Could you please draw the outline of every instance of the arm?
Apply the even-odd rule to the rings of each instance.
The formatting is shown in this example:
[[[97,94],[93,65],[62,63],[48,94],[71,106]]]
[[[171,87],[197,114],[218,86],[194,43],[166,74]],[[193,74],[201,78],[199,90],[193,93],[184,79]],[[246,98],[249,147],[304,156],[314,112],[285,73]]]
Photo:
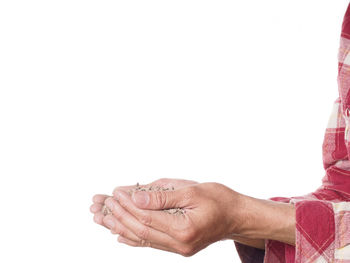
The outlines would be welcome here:
[[[265,239],[276,240],[295,246],[295,208],[293,204],[289,204],[268,200],[259,199],[241,194],[241,202],[244,203],[242,212],[239,216],[243,218],[244,226],[243,224],[239,230],[239,234],[236,233],[231,235],[231,239],[241,244],[260,249],[265,249]]]
[[[241,246],[243,253],[256,253],[260,259],[265,247],[265,239],[271,238],[293,242],[293,226],[293,206],[277,202],[253,198],[239,193],[219,183],[203,183],[166,192],[159,191],[151,192],[134,192],[132,196],[120,191],[115,192],[116,201],[110,198],[106,204],[114,214],[105,217],[105,221],[114,220],[115,225],[120,225],[118,231],[129,240],[122,239],[128,244],[133,245],[156,244],[161,246],[163,250],[168,250],[185,255],[193,255],[210,244],[220,240],[231,239],[241,244],[248,245],[251,249],[246,249]],[[182,216],[171,216],[158,210],[180,207],[186,211]],[[138,236],[126,234],[129,230]],[[290,216],[290,221],[286,220],[286,216]],[[129,213],[135,217],[130,217]],[[122,224],[125,228],[121,229]]]
[[[147,246],[180,254],[186,256],[190,256],[205,248],[210,244],[220,240],[230,239],[237,240],[236,247],[243,263],[260,263],[264,262],[275,263],[282,263],[281,259],[285,258],[292,262],[315,262],[323,260],[345,259],[343,255],[350,252],[349,237],[337,229],[350,229],[350,202],[336,203],[340,196],[335,192],[323,189],[316,191],[314,196],[309,195],[299,198],[273,198],[276,200],[263,200],[247,196],[234,191],[223,185],[216,183],[203,183],[165,192],[160,191],[150,192],[134,192],[132,196],[120,190],[115,193],[115,199],[109,197],[105,202],[113,214],[103,218],[106,225],[111,219],[115,223],[109,227],[113,232],[120,235],[118,241],[132,246]],[[183,215],[171,215],[160,210],[180,207],[187,210]],[[267,242],[264,251],[263,241]],[[329,174],[329,178],[334,177]]]
[[[244,210],[243,208],[240,215],[239,215],[244,223],[238,228],[238,232],[241,237],[248,238],[241,241],[254,245],[255,248],[258,243],[258,248],[263,248],[262,245],[265,239],[275,240],[292,245],[295,245],[295,208],[293,204],[289,204],[268,200],[259,199],[241,194]],[[235,240],[235,235],[231,238]]]

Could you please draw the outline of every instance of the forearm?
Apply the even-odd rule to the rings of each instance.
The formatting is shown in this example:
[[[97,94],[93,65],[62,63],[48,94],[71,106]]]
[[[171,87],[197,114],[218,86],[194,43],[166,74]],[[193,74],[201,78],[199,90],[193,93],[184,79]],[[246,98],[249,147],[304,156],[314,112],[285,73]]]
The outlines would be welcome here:
[[[241,195],[242,208],[238,215],[241,219],[241,225],[239,226],[237,235],[240,236],[255,240],[264,240],[266,239],[275,240],[295,246],[295,208],[293,204],[278,202],[270,200],[259,199],[243,195]]]

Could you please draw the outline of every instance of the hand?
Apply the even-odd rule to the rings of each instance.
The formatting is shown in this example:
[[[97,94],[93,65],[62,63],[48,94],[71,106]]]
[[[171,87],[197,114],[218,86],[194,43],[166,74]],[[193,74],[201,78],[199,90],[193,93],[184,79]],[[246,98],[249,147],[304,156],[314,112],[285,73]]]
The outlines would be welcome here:
[[[108,228],[104,223],[103,220],[105,216],[103,213],[102,209],[105,204],[106,199],[112,196],[102,194],[98,194],[93,197],[93,203],[90,207],[90,211],[94,214],[94,221],[98,224]],[[197,184],[199,183],[191,180],[175,179],[163,178],[158,180],[157,180],[149,184],[143,185],[139,185],[142,187],[146,187],[151,185],[165,188],[169,188],[173,187],[176,189],[191,185]],[[120,186],[115,188],[113,192],[114,192],[118,190],[122,190],[127,192],[132,189],[135,188],[135,185],[131,185],[129,186]],[[115,230],[111,230],[112,233],[116,234]]]
[[[147,246],[180,254],[184,256],[191,256],[209,245],[217,241],[231,238],[232,234],[239,230],[239,226],[244,222],[241,222],[240,211],[244,210],[240,202],[240,194],[221,184],[215,183],[204,183],[200,184],[194,184],[171,191],[141,192],[136,192],[131,196],[121,188],[114,190],[114,198],[108,198],[105,202],[114,215],[107,215],[103,220],[106,226],[120,235],[117,241],[133,246]],[[169,214],[159,210],[174,208],[184,208],[185,214]]]

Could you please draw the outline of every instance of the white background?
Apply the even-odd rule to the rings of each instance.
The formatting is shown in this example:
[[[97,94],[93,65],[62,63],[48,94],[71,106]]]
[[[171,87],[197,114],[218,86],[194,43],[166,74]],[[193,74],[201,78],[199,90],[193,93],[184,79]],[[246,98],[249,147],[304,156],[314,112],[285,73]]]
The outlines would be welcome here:
[[[220,241],[189,258],[149,248],[132,248],[117,242],[117,237],[93,222],[89,209],[94,193],[110,193],[115,186],[149,182],[164,177],[191,179],[201,182],[215,181],[223,183],[239,192],[259,198],[305,195],[320,186],[324,171],[322,161],[322,145],[324,133],[334,101],[338,96],[337,83],[337,56],[342,20],[349,1],[304,0],[286,1],[277,0],[223,1],[190,0],[96,1],[83,0],[37,1],[2,0],[0,4],[0,189],[1,206],[0,233],[1,248],[0,262],[179,262],[239,262],[233,241]]]

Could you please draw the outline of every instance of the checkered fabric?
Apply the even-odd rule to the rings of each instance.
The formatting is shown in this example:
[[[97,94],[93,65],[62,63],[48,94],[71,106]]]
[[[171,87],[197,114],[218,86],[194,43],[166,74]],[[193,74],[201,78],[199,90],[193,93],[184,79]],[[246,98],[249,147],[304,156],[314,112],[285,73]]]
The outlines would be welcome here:
[[[339,97],[334,101],[333,108],[325,133],[322,149],[325,174],[322,180],[322,185],[315,191],[302,196],[292,197],[274,197],[269,200],[294,204],[296,211],[296,242],[295,246],[272,240],[265,240],[265,250],[255,248],[235,242],[236,249],[243,263],[329,263],[350,263],[350,140],[348,131],[350,126],[350,3],[343,20],[339,52],[338,83]]]

